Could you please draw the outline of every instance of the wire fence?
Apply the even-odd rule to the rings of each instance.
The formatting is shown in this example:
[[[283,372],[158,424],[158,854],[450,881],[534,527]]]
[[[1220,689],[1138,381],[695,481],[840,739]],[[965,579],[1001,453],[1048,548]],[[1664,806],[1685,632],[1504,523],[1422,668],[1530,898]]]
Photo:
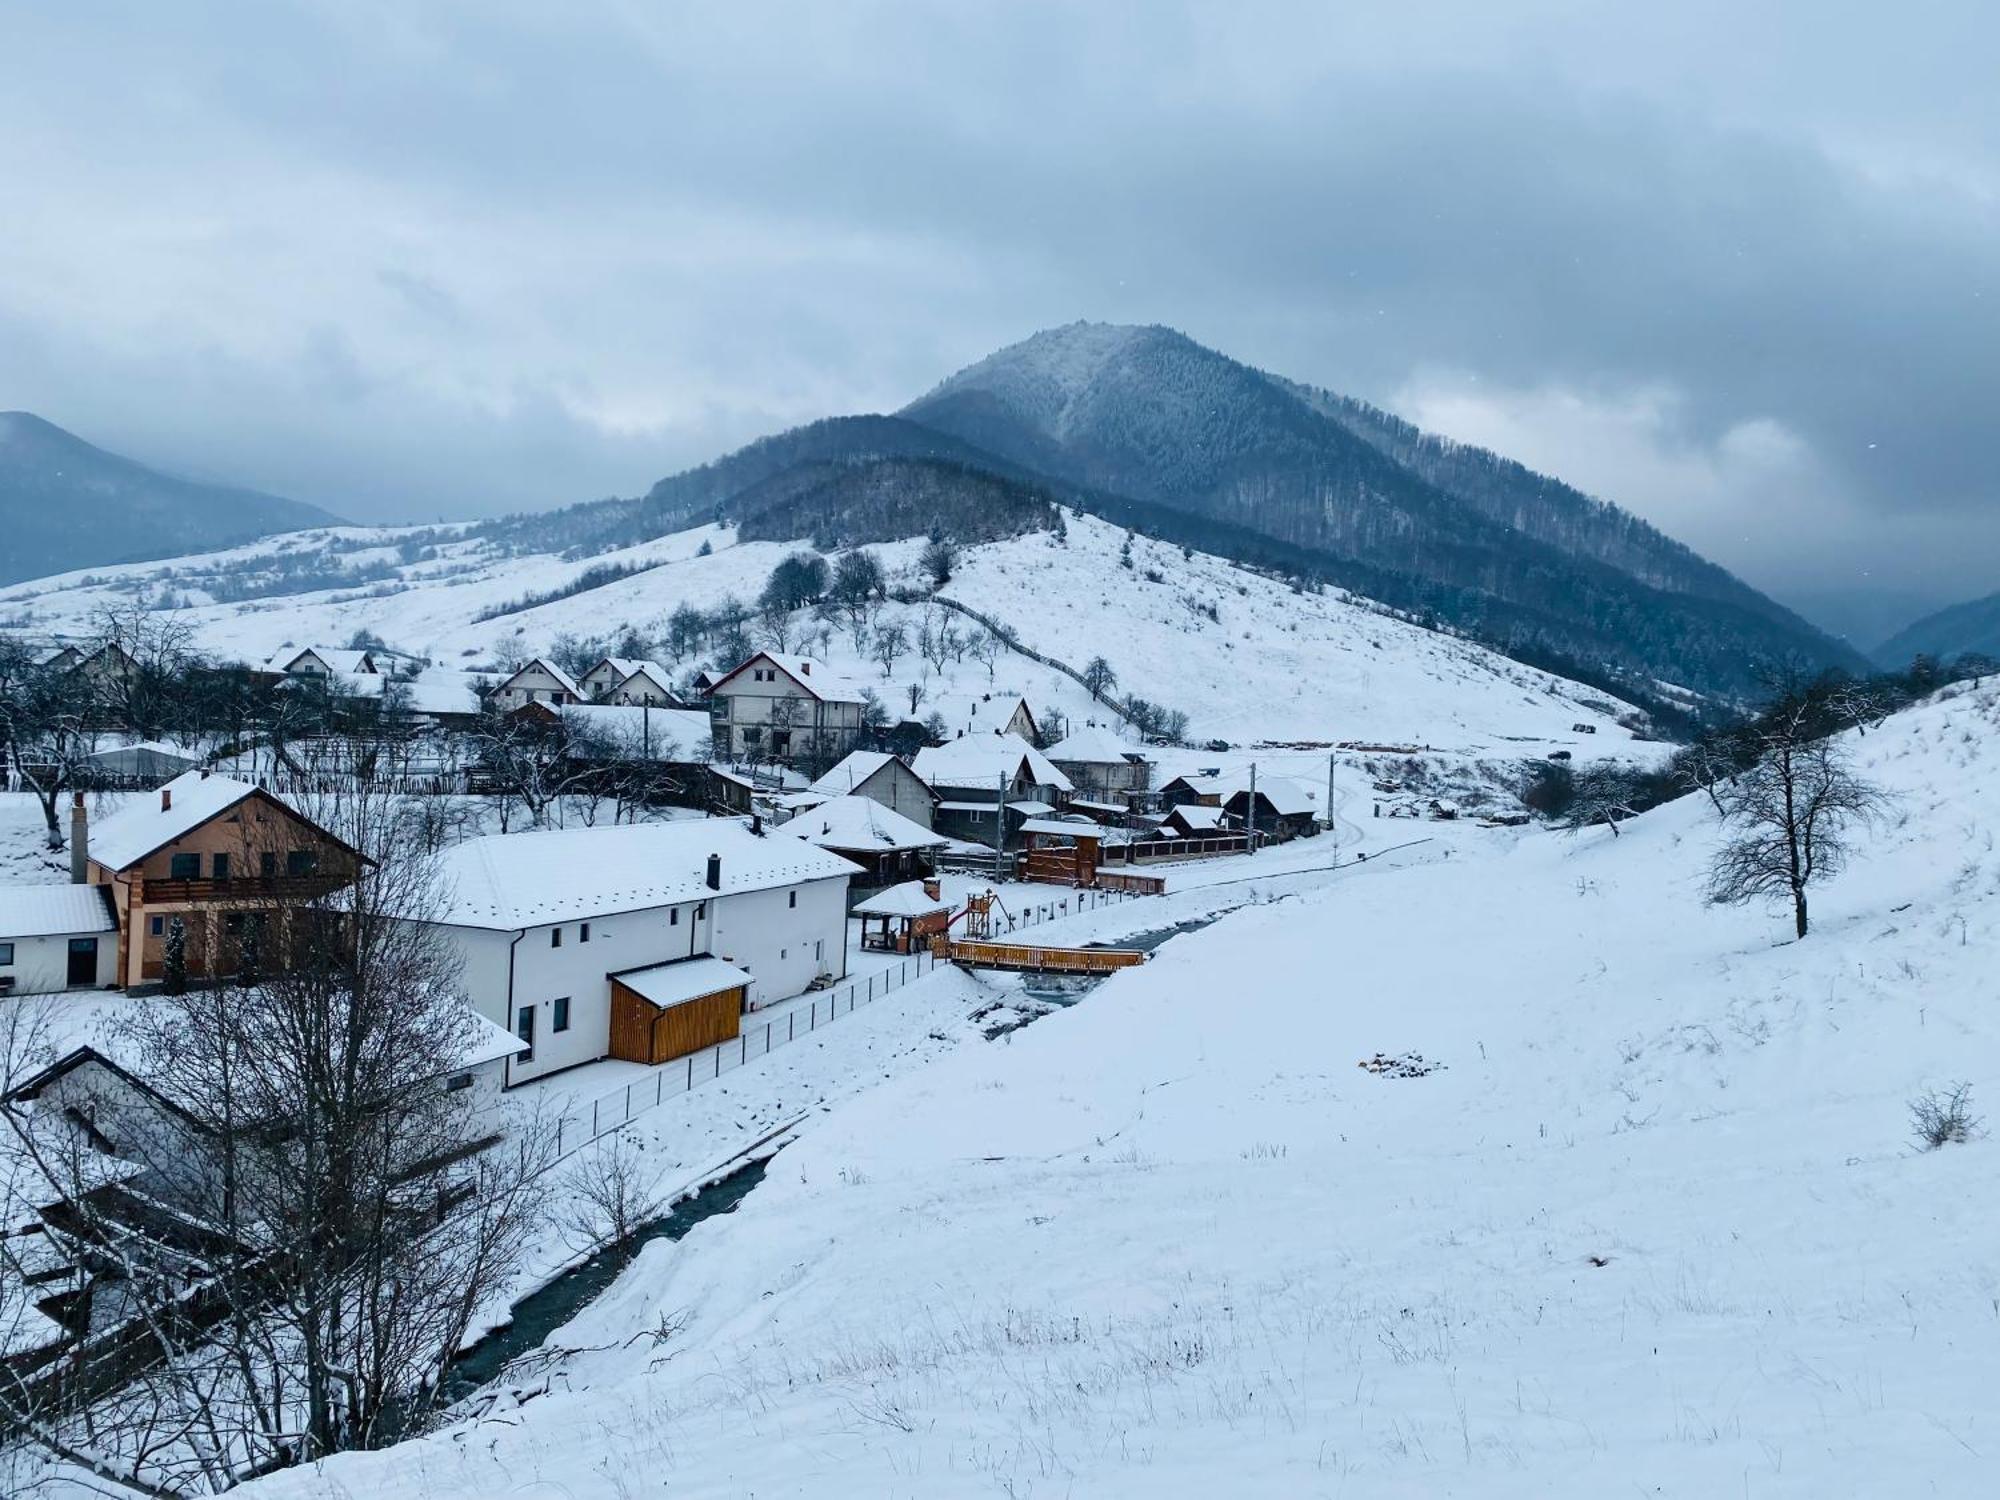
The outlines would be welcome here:
[[[928,952],[918,952],[891,967],[858,977],[774,1016],[745,1015],[739,1036],[656,1066],[626,1084],[572,1110],[557,1121],[555,1160],[562,1158],[619,1129],[642,1114],[716,1080],[787,1045],[813,1035],[825,1027],[935,971],[941,961]],[[1056,898],[1031,902],[1013,913],[995,905],[996,928],[1010,932],[1140,898],[1127,892],[1077,890]]]

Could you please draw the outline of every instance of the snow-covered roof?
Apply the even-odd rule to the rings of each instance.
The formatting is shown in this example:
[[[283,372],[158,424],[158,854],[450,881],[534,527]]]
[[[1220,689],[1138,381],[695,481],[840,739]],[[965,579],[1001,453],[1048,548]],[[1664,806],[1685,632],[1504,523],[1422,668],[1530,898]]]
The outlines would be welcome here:
[[[864,783],[896,758],[885,752],[855,749],[812,783],[809,790],[829,796],[845,795]]]
[[[526,663],[504,681],[501,686],[506,687],[526,673],[538,670],[552,678],[565,690],[578,697],[583,697],[583,691],[572,676],[558,665],[545,658],[536,658]]]
[[[286,672],[302,658],[308,655],[316,656],[331,670],[338,673],[363,674],[373,671],[371,652],[364,650],[309,646],[302,648],[285,648],[271,656],[266,664],[271,671]]]
[[[453,669],[433,667],[407,678],[375,673],[334,672],[329,682],[357,698],[381,698],[393,683],[406,692],[409,711],[417,714],[476,715],[481,707],[480,689],[485,678]]]
[[[863,702],[863,693],[859,687],[827,664],[802,655],[765,651],[760,651],[719,679],[715,685],[717,689],[761,660],[769,662],[785,673],[793,682],[810,695],[824,702]]]
[[[1138,748],[1123,741],[1108,727],[1087,724],[1044,752],[1052,762],[1080,764],[1121,764],[1133,759],[1144,759],[1143,753]]]
[[[796,838],[757,835],[733,818],[489,835],[471,839],[443,851],[436,860],[445,892],[437,920],[454,925],[496,930],[532,927],[856,874],[854,864]],[[720,856],[720,887],[711,891],[705,880],[709,855]]]
[[[1089,820],[1073,820],[1039,817],[1025,820],[1019,831],[1029,834],[1053,835],[1102,840],[1107,832],[1103,827]]]
[[[1074,790],[1071,781],[1045,756],[1016,734],[986,735],[967,735],[939,746],[920,749],[911,764],[919,777],[934,787],[995,787],[1003,777],[1011,781],[1025,762],[1030,782],[1064,791]]]
[[[1004,731],[1017,712],[1027,707],[1025,698],[1016,692],[947,692],[921,705],[910,717],[920,722],[935,714],[952,734],[992,733]],[[1027,715],[1032,723],[1034,716],[1030,708]]]
[[[164,784],[157,792],[136,793],[90,829],[88,856],[111,870],[123,870],[210,820],[258,791],[253,784],[229,777],[189,771]]]
[[[160,740],[143,740],[125,744],[106,746],[90,753],[85,759],[92,760],[104,760],[121,755],[144,752],[178,760],[186,766],[195,766],[200,758],[197,753],[184,746]]]
[[[708,744],[713,728],[709,716],[698,711],[668,709],[644,705],[568,704],[559,709],[565,726],[604,736],[619,751],[634,757],[646,755],[655,760],[695,760],[697,748]]]
[[[476,1011],[472,1011],[473,1024],[467,1046],[459,1059],[460,1067],[471,1068],[513,1056],[528,1049],[529,1044],[515,1033]]]
[[[664,695],[674,696],[670,673],[659,664],[651,661],[642,660],[629,663],[619,661],[618,666],[629,666],[629,670],[614,683],[613,691],[621,691],[631,685],[634,679],[643,679]]]
[[[950,903],[927,892],[922,881],[915,880],[888,887],[851,908],[855,915],[916,918],[950,910]]]
[[[1319,797],[1316,790],[1299,781],[1279,776],[1260,776],[1255,783],[1259,799],[1268,804],[1281,817],[1318,811]],[[1248,795],[1249,781],[1247,775],[1225,782],[1222,796],[1225,804],[1239,795]]]
[[[1197,804],[1186,804],[1176,808],[1168,815],[1190,829],[1221,829],[1228,826],[1230,816],[1222,807]]]
[[[116,926],[108,896],[109,887],[60,883],[0,887],[0,940],[43,936],[91,934],[113,931]]]
[[[827,849],[861,852],[880,852],[945,846],[949,841],[920,824],[865,796],[848,795],[831,798],[780,826],[778,831]]]
[[[653,1006],[663,1009],[754,983],[753,975],[719,958],[703,956],[660,964],[641,969],[618,972],[611,977]]]

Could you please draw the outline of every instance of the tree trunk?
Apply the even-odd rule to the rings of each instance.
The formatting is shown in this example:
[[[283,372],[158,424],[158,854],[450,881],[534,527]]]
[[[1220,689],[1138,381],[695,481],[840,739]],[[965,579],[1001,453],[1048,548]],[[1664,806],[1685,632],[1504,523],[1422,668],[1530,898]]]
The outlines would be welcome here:
[[[1793,892],[1796,934],[1801,939],[1807,935],[1809,926],[1807,894],[1802,886],[1795,886]]]

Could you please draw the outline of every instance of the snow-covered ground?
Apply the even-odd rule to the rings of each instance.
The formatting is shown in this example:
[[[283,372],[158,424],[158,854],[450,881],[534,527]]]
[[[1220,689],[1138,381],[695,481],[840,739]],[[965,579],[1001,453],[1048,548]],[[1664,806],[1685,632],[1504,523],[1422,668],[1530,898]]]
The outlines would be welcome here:
[[[575,1350],[547,1395],[479,1425],[259,1482],[268,1496],[984,1495],[1970,1495],[1988,1493],[1996,1423],[1986,1388],[2000,1350],[2000,1278],[1991,1207],[2000,1167],[1991,1141],[1914,1151],[1906,1108],[1922,1090],[1963,1078],[1991,1102],[2000,1044],[1991,953],[1999,933],[2000,697],[1989,686],[1904,714],[1855,746],[1899,804],[1851,870],[1819,893],[1812,937],[1792,944],[1782,917],[1702,907],[1698,889],[1715,833],[1698,798],[1580,838],[1489,831],[1315,878],[1178,940],[1069,1009],[992,1045],[960,1046],[816,1116],[737,1212],[654,1247],[559,1338]],[[666,1313],[686,1322],[666,1347],[628,1338]],[[1423,1061],[1378,1073],[1357,1065],[1380,1054]]]
[[[1562,747],[1593,754],[1631,749],[1629,735],[1614,722],[1626,705],[1466,642],[1388,617],[1336,591],[1310,594],[1220,559],[1138,537],[1129,570],[1119,562],[1124,533],[1089,516],[1072,516],[1064,543],[1047,533],[967,548],[945,595],[1004,624],[1033,650],[1079,668],[1101,653],[1117,671],[1119,691],[1186,711],[1197,741],[1363,740],[1434,745],[1461,757],[1513,756]],[[359,628],[448,666],[485,664],[504,648],[537,653],[562,634],[597,638],[633,626],[657,635],[676,605],[711,608],[730,595],[753,603],[775,563],[804,543],[735,542],[731,531],[709,525],[582,560],[500,556],[480,539],[445,544],[434,559],[398,563],[395,529],[378,533],[382,546],[339,555],[392,568],[392,576],[350,588],[231,603],[214,602],[198,583],[219,561],[243,567],[279,552],[361,546],[372,535],[352,528],[273,538],[225,553],[92,570],[0,589],[0,619],[7,629],[86,636],[105,607],[171,598],[203,647],[220,655],[262,662],[281,647],[344,643]],[[1018,655],[1005,655],[993,671],[969,657],[936,671],[910,651],[889,672],[863,657],[841,628],[808,648],[875,689],[891,712],[905,712],[913,683],[931,704],[995,690],[1022,693],[1038,713],[1055,707],[1075,725],[1107,714],[1070,678]],[[567,583],[595,566],[645,566],[646,570],[565,599],[478,623],[475,614]],[[874,547],[893,574],[912,575],[922,538]],[[914,635],[921,607],[892,606]]]

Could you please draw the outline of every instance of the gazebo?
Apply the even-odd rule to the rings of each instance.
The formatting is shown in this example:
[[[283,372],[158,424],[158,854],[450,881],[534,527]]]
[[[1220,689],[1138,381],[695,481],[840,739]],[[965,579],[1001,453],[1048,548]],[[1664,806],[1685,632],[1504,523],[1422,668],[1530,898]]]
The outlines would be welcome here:
[[[942,897],[940,884],[934,880],[915,880],[888,887],[854,906],[853,913],[861,919],[861,947],[868,950],[907,953],[924,949],[932,936],[947,931],[951,920],[951,905]]]

